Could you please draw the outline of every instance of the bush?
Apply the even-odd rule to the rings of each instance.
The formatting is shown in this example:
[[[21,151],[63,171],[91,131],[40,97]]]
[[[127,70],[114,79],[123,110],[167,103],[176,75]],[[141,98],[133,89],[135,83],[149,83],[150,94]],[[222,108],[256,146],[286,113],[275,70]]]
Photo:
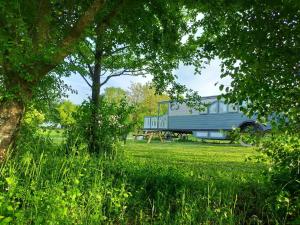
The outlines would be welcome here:
[[[296,225],[300,223],[300,137],[299,133],[285,132],[287,133],[279,133],[267,136],[266,138],[262,139],[259,150],[268,158],[266,158],[270,163],[269,171],[268,175],[272,186],[272,190],[274,193],[273,197],[269,201],[271,206],[274,206],[279,215],[286,220],[294,221]]]
[[[76,149],[77,150],[85,148],[89,146],[91,139],[91,135],[92,129],[96,129],[97,145],[100,148],[96,150],[96,153],[100,153],[106,155],[113,156],[115,153],[117,144],[121,140],[126,140],[127,135],[131,129],[132,123],[129,119],[129,114],[132,112],[133,108],[127,104],[126,99],[122,99],[119,103],[111,103],[102,98],[101,101],[101,106],[99,110],[99,118],[97,126],[91,124],[92,108],[93,106],[88,102],[84,102],[78,109],[74,114],[75,123],[67,128],[65,133],[67,141],[67,149],[68,151]]]
[[[17,154],[21,154],[27,152],[35,153],[39,153],[43,151],[46,151],[51,149],[53,144],[52,140],[49,136],[45,135],[44,130],[39,126],[45,121],[45,117],[44,114],[37,110],[33,108],[29,108],[29,109],[25,114],[15,145],[14,153]]]

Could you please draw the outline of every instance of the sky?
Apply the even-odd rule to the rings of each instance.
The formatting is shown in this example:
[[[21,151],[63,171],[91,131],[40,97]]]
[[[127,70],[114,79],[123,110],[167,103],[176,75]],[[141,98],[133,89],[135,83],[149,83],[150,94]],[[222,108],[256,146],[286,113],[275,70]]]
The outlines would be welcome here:
[[[173,72],[178,75],[178,80],[181,84],[185,84],[189,88],[193,89],[193,90],[198,92],[201,96],[206,96],[217,95],[221,93],[218,88],[220,84],[224,84],[224,86],[229,86],[231,81],[229,78],[220,79],[220,61],[217,59],[215,59],[204,69],[201,71],[201,75],[194,75],[194,66],[185,66],[181,64],[178,69]],[[74,74],[70,77],[64,79],[65,83],[69,85],[74,89],[77,90],[78,94],[73,94],[69,93],[69,100],[76,104],[80,104],[83,100],[88,98],[91,94],[91,89],[79,75]],[[138,82],[143,84],[151,80],[151,76],[145,77],[132,77],[127,76],[123,77],[119,77],[113,78],[101,89],[103,90],[107,87],[119,87],[125,90],[127,90],[131,84]],[[218,82],[218,86],[214,84]]]

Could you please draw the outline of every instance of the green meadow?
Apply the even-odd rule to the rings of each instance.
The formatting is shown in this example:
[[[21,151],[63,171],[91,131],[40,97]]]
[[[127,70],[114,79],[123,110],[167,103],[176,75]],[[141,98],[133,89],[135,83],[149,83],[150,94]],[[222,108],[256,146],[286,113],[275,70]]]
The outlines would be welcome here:
[[[248,159],[257,155],[253,148],[241,147],[236,145],[193,142],[171,142],[161,143],[157,141],[148,144],[143,141],[129,141],[126,145],[118,147],[122,149],[114,160],[96,157],[83,152],[74,151],[68,154],[64,152],[62,147],[63,143],[60,134],[56,133],[52,144],[40,142],[40,146],[44,145],[44,150],[26,150],[6,162],[0,169],[0,206],[1,224],[173,224],[259,224],[263,221],[271,224],[278,220],[270,211],[264,200],[268,197],[268,191],[263,173],[267,165]]]

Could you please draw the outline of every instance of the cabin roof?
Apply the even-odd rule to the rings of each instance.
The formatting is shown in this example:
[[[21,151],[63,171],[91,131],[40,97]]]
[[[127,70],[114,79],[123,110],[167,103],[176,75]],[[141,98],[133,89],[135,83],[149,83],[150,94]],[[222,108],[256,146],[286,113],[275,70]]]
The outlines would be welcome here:
[[[204,100],[209,99],[215,99],[220,95],[213,95],[211,96],[204,96],[200,97]],[[172,101],[170,100],[165,100],[163,101],[157,102],[161,104],[164,103],[168,103]]]

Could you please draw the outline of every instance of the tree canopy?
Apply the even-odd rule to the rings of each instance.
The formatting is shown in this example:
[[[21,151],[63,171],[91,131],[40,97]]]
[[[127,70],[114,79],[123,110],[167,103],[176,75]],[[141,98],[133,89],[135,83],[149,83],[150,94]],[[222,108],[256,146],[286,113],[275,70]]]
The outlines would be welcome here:
[[[45,90],[50,81],[55,85],[58,78],[49,79],[54,72],[60,73],[66,69],[67,56],[74,54],[77,47],[83,47],[82,41],[93,40],[95,30],[92,28],[104,29],[102,42],[103,52],[107,55],[118,49],[126,48],[125,55],[105,58],[104,64],[108,70],[112,68],[122,70],[127,62],[130,68],[142,69],[153,75],[153,85],[159,94],[167,90],[168,94],[183,100],[182,93],[189,90],[176,82],[176,77],[172,72],[182,60],[185,64],[195,63],[197,71],[202,67],[203,61],[217,56],[222,59],[222,76],[231,76],[233,79],[231,87],[226,87],[228,101],[236,103],[248,102],[248,114],[258,113],[262,117],[266,117],[274,113],[283,114],[293,121],[299,121],[299,64],[299,2],[295,0],[287,1],[215,1],[211,2],[187,0],[183,1],[156,0],[152,1],[124,0],[105,1],[101,0],[77,1],[58,1],[54,0],[22,1],[1,1],[0,6],[0,117],[0,135],[5,138],[0,142],[0,152],[5,150],[10,143],[20,124],[26,104]],[[193,93],[184,97],[198,100],[197,96]],[[94,47],[93,41],[83,48]],[[41,100],[45,95],[39,95]]]
[[[118,103],[127,96],[127,95],[126,91],[121,88],[115,87],[109,87],[105,88],[103,96],[106,100],[107,102],[114,103]]]
[[[300,93],[299,89],[300,85],[300,11],[299,1],[242,1],[234,7],[232,7],[220,2],[203,14],[204,16],[201,22],[201,26],[203,29],[203,34],[198,40],[202,55],[208,58],[219,57],[222,61],[222,77],[229,76],[233,79],[229,87],[220,86],[221,90],[225,89],[227,100],[234,103],[238,102],[240,105],[244,100],[247,104],[247,112],[251,115],[258,112],[258,116],[266,118],[274,113],[283,115],[291,120],[299,121],[300,111],[299,105]]]
[[[158,102],[170,99],[168,95],[164,94],[159,95],[155,93],[155,89],[152,85],[152,84],[148,82],[148,83],[144,84],[144,85],[140,83],[132,83],[130,87],[129,88],[128,95],[128,99],[130,103],[134,106],[135,106],[135,110],[132,114],[132,119],[135,123],[135,125],[134,129],[137,131],[142,129],[143,127],[144,120],[144,116],[156,116],[158,113]],[[167,113],[165,112],[167,111],[162,109],[161,113]]]
[[[66,57],[74,52],[75,46],[89,34],[88,28],[95,24],[101,29],[101,27],[114,24],[114,29],[108,31],[108,36],[112,32],[109,41],[114,42],[112,46],[116,46],[115,37],[131,40],[135,47],[135,55],[152,62],[152,68],[151,72],[154,76],[154,83],[160,91],[176,80],[170,71],[179,64],[178,55],[183,54],[187,57],[187,52],[179,49],[182,45],[181,38],[186,34],[194,31],[189,24],[197,15],[195,10],[186,10],[191,6],[193,1],[138,1],[134,0],[128,1],[119,0],[109,1],[98,0],[90,1],[64,1],[51,1],[47,0],[35,1],[22,1],[1,1],[0,6],[0,89],[1,99],[0,116],[0,133],[3,138],[0,144],[0,152],[5,152],[12,141],[20,125],[26,105],[34,98],[39,91],[43,91],[40,87],[50,73],[57,71],[61,72],[64,68],[62,63]]]

